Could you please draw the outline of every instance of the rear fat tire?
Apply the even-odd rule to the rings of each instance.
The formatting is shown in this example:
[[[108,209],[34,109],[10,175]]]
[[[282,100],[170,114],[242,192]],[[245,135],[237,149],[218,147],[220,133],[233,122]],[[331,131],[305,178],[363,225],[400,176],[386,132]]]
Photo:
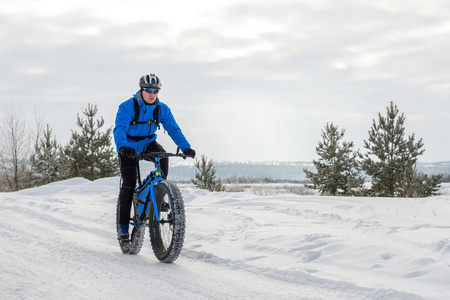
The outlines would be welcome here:
[[[134,226],[130,223],[137,224],[138,224],[137,211],[137,203],[136,194],[133,194],[133,198],[132,203],[130,214],[130,222],[129,230],[131,230],[130,238],[130,242],[128,244],[119,241],[119,245],[123,254],[131,254],[135,255],[139,253],[143,245],[144,240],[145,236],[145,228],[146,222],[139,227],[138,226]],[[117,204],[116,215],[116,233],[118,230],[119,223],[120,205],[119,200]]]
[[[150,206],[149,215],[150,239],[153,251],[158,260],[165,263],[171,263],[175,261],[181,252],[183,246],[185,233],[185,211],[184,204],[181,192],[176,185],[169,181],[161,181],[155,187],[155,193],[159,216],[160,220],[169,221],[171,223],[159,223],[156,219],[153,205]],[[164,203],[169,203],[171,208],[167,212],[160,210]]]
[[[132,254],[135,255],[139,253],[143,245],[145,236],[145,224],[144,224],[140,226],[142,227],[135,226],[132,231],[130,241],[130,248],[128,254]]]

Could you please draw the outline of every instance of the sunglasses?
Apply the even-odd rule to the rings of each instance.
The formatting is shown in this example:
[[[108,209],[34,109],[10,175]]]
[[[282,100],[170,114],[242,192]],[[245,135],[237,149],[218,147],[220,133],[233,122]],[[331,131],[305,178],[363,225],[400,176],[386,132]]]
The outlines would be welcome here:
[[[157,94],[159,91],[159,89],[154,89],[154,90],[149,88],[145,88],[144,90],[149,93],[152,93]]]

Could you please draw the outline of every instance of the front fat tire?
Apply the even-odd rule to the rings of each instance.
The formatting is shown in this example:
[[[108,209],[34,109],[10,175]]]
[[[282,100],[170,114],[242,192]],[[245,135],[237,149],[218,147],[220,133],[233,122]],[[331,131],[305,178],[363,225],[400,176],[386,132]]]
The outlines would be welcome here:
[[[167,221],[168,219],[172,222],[161,224],[156,219],[154,209],[152,204],[149,212],[149,216],[150,238],[153,251],[158,260],[165,263],[172,263],[177,259],[183,247],[185,232],[185,212],[184,203],[181,192],[176,185],[169,181],[162,181],[157,184],[155,188],[156,201],[158,208],[159,218]],[[171,211],[172,213],[161,211],[164,202],[169,203],[172,208]]]

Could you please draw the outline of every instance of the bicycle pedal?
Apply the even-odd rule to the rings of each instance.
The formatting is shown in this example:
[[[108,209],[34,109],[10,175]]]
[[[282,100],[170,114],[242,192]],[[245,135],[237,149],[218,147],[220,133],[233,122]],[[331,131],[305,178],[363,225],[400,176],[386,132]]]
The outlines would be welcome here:
[[[139,224],[139,228],[138,226],[139,229],[143,227],[145,227],[147,222],[142,222],[140,223]]]

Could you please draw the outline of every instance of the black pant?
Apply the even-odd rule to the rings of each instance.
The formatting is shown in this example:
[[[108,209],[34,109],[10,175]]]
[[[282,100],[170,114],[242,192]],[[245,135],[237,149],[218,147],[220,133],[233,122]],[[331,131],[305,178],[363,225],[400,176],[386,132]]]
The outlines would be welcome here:
[[[132,202],[133,193],[136,186],[137,178],[137,164],[139,163],[137,159],[124,156],[119,153],[119,159],[122,182],[118,200],[119,216],[119,224],[129,224],[130,211]],[[160,164],[163,178],[166,179],[167,177],[169,166],[169,162],[168,158],[164,158],[160,160]],[[156,152],[165,151],[163,147],[155,141],[145,148],[145,152]]]

